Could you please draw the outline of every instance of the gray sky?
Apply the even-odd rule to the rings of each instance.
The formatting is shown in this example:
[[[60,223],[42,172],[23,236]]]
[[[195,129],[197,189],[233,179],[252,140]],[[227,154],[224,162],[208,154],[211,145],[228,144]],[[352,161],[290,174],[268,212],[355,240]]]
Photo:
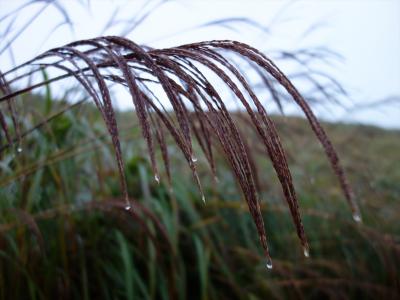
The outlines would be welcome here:
[[[350,93],[350,98],[345,105],[360,105],[400,94],[400,0],[324,0],[300,0],[295,2],[272,0],[200,0],[194,1],[177,0],[166,3],[153,12],[146,21],[128,36],[136,42],[157,47],[166,47],[195,41],[217,39],[233,39],[243,41],[267,52],[277,49],[289,50],[312,46],[325,46],[341,54],[345,60],[332,66],[321,66],[340,81]],[[62,19],[60,12],[54,7],[48,7],[13,44],[16,63],[21,63],[50,48],[62,45],[73,40],[93,37],[100,34],[113,12],[118,9],[118,19],[131,19],[145,2],[140,0],[125,1],[107,0],[92,0],[90,10],[70,0],[60,1],[67,10],[74,24],[74,33],[66,26],[61,26],[49,36],[50,32]],[[337,106],[328,111],[318,109],[317,114],[325,119],[368,123],[391,128],[400,128],[400,102],[375,109],[366,109],[356,112],[346,113]],[[266,34],[247,25],[238,26],[237,32],[220,27],[192,28],[209,21],[227,17],[248,17],[270,28],[272,34]],[[16,29],[29,20],[43,5],[32,5],[21,13],[16,24]],[[0,0],[0,16],[16,8],[26,2],[17,0]],[[7,70],[13,64],[8,54],[3,54],[0,58],[0,70]],[[119,34],[125,24],[107,29],[103,34]],[[319,25],[317,30],[309,30],[315,24]],[[286,65],[277,65],[285,70]],[[125,106],[122,99],[120,105]],[[0,28],[1,33],[6,28]]]

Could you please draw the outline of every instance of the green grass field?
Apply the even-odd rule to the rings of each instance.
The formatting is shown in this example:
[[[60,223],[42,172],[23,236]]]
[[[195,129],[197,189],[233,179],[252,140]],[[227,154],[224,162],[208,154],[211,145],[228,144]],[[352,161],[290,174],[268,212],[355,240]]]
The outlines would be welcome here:
[[[135,200],[132,210],[126,212],[121,196],[118,173],[110,141],[98,112],[90,105],[84,104],[67,112],[29,134],[21,143],[22,153],[10,148],[2,153],[0,171],[0,299],[346,299],[399,299],[400,295],[400,185],[400,132],[356,125],[324,124],[348,174],[362,213],[363,223],[355,223],[337,182],[322,149],[304,119],[274,117],[288,157],[310,246],[310,258],[305,258],[279,184],[270,162],[256,138],[238,121],[239,126],[246,135],[256,164],[263,213],[274,266],[272,270],[267,269],[255,227],[242,194],[224,157],[216,154],[218,179],[214,179],[202,154],[195,145],[200,178],[204,186],[206,201],[204,205],[192,178],[190,169],[176,145],[168,141],[173,186],[168,185],[161,161],[161,152],[157,152],[161,173],[161,183],[157,184],[151,171],[146,148],[132,112],[118,114],[129,193]],[[66,104],[62,102],[38,101],[27,96],[20,100],[18,110],[24,115],[23,128],[27,129]]]

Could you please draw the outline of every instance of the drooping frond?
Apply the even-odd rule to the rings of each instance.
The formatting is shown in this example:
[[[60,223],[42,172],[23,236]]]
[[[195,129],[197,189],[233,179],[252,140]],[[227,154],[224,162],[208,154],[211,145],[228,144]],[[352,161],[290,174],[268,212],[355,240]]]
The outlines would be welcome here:
[[[280,183],[301,243],[305,253],[308,253],[308,245],[301,218],[298,202],[286,156],[277,131],[264,102],[260,100],[245,75],[238,66],[225,55],[227,52],[251,66],[261,78],[271,93],[272,99],[282,106],[276,85],[280,85],[305,114],[315,134],[321,143],[339,180],[342,189],[355,217],[359,217],[359,211],[337,155],[324,130],[312,111],[309,105],[292,83],[266,55],[254,48],[242,43],[227,40],[196,43],[165,49],[154,49],[138,45],[125,38],[114,36],[106,36],[93,39],[77,41],[62,47],[52,49],[18,67],[3,74],[1,84],[4,96],[0,98],[0,102],[6,101],[12,105],[13,97],[49,83],[68,78],[73,78],[78,81],[95,103],[103,119],[111,137],[120,176],[121,188],[125,196],[126,205],[130,209],[118,128],[110,91],[110,84],[119,84],[128,89],[147,148],[153,172],[156,180],[160,180],[157,162],[154,149],[159,146],[169,182],[171,177],[168,150],[166,146],[166,135],[169,134],[183,154],[204,201],[205,200],[200,180],[197,174],[196,157],[192,143],[196,139],[215,176],[216,170],[213,151],[213,143],[218,142],[242,191],[257,229],[266,258],[270,261],[270,257],[258,193],[258,180],[256,176],[254,162],[249,153],[249,148],[232,114],[227,107],[223,90],[229,90],[249,117],[250,124],[258,135],[266,154],[271,161]],[[14,83],[44,69],[57,69],[63,74],[18,90],[7,89],[10,82]],[[3,117],[4,112],[0,112],[1,129],[10,145],[13,141]],[[217,78],[225,85],[224,89],[211,82],[210,77]],[[25,69],[24,75],[14,75],[18,69]],[[155,85],[161,88],[162,92],[156,94],[153,89]],[[172,110],[164,106],[168,102]]]

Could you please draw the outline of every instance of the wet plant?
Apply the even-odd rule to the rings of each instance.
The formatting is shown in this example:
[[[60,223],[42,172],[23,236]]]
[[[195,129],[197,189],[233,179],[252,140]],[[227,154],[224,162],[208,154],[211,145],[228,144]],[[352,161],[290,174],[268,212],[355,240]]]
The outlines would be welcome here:
[[[206,202],[204,193],[197,169],[197,156],[192,143],[197,141],[210,167],[212,175],[216,178],[216,165],[213,152],[217,149],[222,151],[241,189],[256,227],[267,262],[267,267],[272,269],[272,265],[254,172],[254,167],[238,124],[227,107],[224,91],[229,91],[248,117],[248,123],[257,134],[265,154],[270,160],[278,178],[305,256],[309,257],[309,247],[303,225],[297,198],[286,156],[277,131],[265,104],[253,89],[250,81],[237,65],[239,60],[253,69],[271,93],[278,106],[282,106],[281,100],[275,90],[278,85],[302,109],[312,129],[325,151],[356,221],[361,221],[359,209],[338,157],[329,139],[308,103],[288,78],[267,55],[252,47],[238,41],[220,40],[189,44],[165,49],[155,49],[137,44],[127,38],[116,36],[103,36],[97,38],[82,40],[49,50],[31,60],[1,74],[1,88],[3,95],[0,102],[8,104],[8,111],[0,111],[2,142],[2,152],[9,147],[19,148],[23,134],[19,128],[18,117],[13,108],[15,97],[40,87],[71,78],[76,80],[93,101],[101,115],[112,141],[125,209],[134,209],[129,196],[120,141],[120,132],[110,89],[111,85],[120,85],[128,91],[132,101],[143,139],[146,143],[152,172],[157,183],[162,180],[156,155],[157,143],[162,153],[162,159],[168,183],[171,182],[170,160],[165,141],[168,135],[179,148],[191,172],[202,199]],[[27,78],[37,78],[34,75],[52,71],[58,75],[21,87],[20,82]],[[6,114],[12,117],[15,137],[13,139],[5,118]],[[212,81],[213,76],[219,83]]]

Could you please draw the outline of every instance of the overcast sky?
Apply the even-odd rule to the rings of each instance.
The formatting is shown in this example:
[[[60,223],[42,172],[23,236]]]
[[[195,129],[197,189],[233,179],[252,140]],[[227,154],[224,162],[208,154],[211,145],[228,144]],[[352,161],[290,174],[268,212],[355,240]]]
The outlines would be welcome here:
[[[329,72],[339,80],[351,92],[347,105],[367,103],[393,96],[400,95],[400,0],[324,0],[285,1],[271,0],[185,0],[174,0],[159,7],[128,37],[138,43],[159,47],[171,46],[195,41],[217,39],[234,39],[248,43],[268,52],[277,49],[289,50],[313,46],[325,46],[341,54],[345,59],[341,62],[335,62],[333,67],[329,67]],[[125,27],[126,23],[103,30],[114,11],[120,20],[132,19],[146,1],[138,0],[127,1],[105,0],[91,0],[90,10],[73,0],[59,1],[67,10],[74,24],[74,32],[67,26],[62,26],[51,32],[63,19],[62,13],[52,6],[47,7],[38,18],[32,21],[27,30],[12,44],[16,64],[21,63],[50,48],[62,45],[73,40],[93,37],[102,34],[118,34]],[[346,113],[338,107],[330,111],[318,111],[319,115],[325,119],[368,123],[391,128],[400,128],[400,102],[376,109],[365,109],[358,112]],[[206,22],[227,17],[245,17],[250,18],[264,25],[270,29],[271,34],[266,34],[248,25],[237,26],[237,32],[221,27],[195,27]],[[14,28],[19,28],[41,9],[42,5],[30,5],[19,16]],[[0,17],[26,2],[18,0],[0,0]],[[6,52],[0,56],[0,69],[4,71],[14,64]],[[7,41],[2,40],[0,45],[4,46]],[[309,30],[317,24],[316,30]],[[6,28],[0,28],[1,34]]]

